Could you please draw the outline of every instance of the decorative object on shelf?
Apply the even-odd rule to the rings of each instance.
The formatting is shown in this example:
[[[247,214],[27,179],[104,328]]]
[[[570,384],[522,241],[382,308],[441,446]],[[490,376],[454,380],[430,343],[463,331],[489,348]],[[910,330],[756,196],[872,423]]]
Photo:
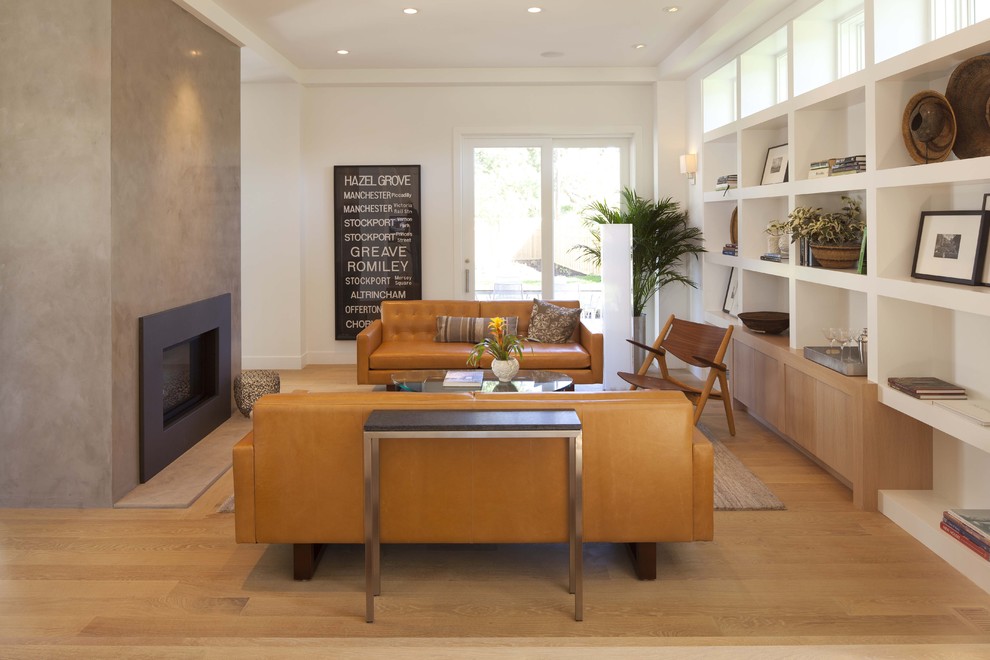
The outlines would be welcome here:
[[[787,152],[788,144],[783,144],[768,148],[761,184],[764,185],[782,183],[788,181],[788,156]]]
[[[809,242],[811,251],[816,261],[824,268],[850,268],[856,265],[862,249],[862,236],[865,229],[865,223],[861,218],[861,205],[859,200],[848,196],[842,196],[843,206],[840,211],[826,213],[821,208],[797,207],[791,211],[787,220],[770,222],[766,232],[777,232],[790,233],[792,242],[804,239]]]
[[[475,345],[467,361],[470,366],[477,366],[482,356],[487,353],[493,356],[492,370],[501,381],[506,382],[511,380],[520,367],[516,358],[522,357],[523,345],[523,339],[515,335],[507,333],[505,318],[493,317],[489,324],[491,332],[484,340]],[[499,367],[500,372],[496,370],[495,362],[503,362],[514,363],[514,369],[511,368],[511,364],[505,368]],[[508,377],[503,376],[508,373]]]
[[[983,266],[981,275],[979,279],[979,284],[990,287],[990,194],[985,194],[983,202],[983,220],[985,227],[984,258]]]
[[[717,178],[715,190],[718,191],[723,191],[723,196],[728,190],[737,188],[738,184],[738,175],[734,174],[727,175],[722,175]]]
[[[925,211],[921,215],[911,277],[963,284],[975,285],[981,273],[986,245],[986,214],[982,211]]]
[[[687,256],[697,256],[705,252],[702,230],[688,224],[688,212],[669,197],[656,201],[641,197],[633,189],[624,188],[620,208],[612,208],[606,202],[595,201],[584,211],[583,222],[591,234],[591,244],[575,246],[569,249],[577,252],[580,258],[601,267],[601,225],[628,224],[632,226],[633,316],[642,316],[650,299],[668,285],[677,282],[696,288],[697,284],[683,271]]]
[[[755,312],[743,312],[738,314],[738,317],[742,322],[745,327],[753,331],[768,334],[779,334],[789,329],[789,314],[784,312],[766,311],[757,311]]]
[[[946,89],[945,97],[955,115],[958,131],[953,149],[957,157],[961,159],[990,155],[990,55],[985,54],[968,59],[957,66],[950,76]]]
[[[859,256],[856,267],[856,272],[859,274],[867,274],[867,231],[864,227]]]
[[[945,96],[934,90],[925,90],[914,95],[908,102],[905,108],[902,120],[902,136],[909,155],[918,163],[940,162],[947,159],[957,140],[957,119],[952,106]]]
[[[738,244],[738,206],[733,208],[730,218],[729,231],[730,229],[730,242],[734,244]]]
[[[738,289],[738,273],[735,267],[730,269],[723,305],[722,311],[733,317],[737,317],[739,308]]]

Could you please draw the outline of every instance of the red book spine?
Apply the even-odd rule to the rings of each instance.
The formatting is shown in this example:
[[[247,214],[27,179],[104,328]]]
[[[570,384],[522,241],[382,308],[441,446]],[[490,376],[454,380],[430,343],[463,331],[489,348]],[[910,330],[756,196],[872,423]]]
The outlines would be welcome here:
[[[978,546],[970,540],[958,532],[946,523],[943,520],[940,524],[941,529],[949,534],[964,545],[980,556],[984,559],[990,561],[990,552]]]

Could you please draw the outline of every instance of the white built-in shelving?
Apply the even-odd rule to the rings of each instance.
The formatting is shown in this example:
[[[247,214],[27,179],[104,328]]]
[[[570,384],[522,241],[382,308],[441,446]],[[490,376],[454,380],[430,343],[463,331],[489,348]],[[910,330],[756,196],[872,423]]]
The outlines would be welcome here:
[[[932,427],[934,450],[933,489],[922,491],[884,491],[879,501],[883,513],[990,592],[990,565],[937,528],[944,508],[990,508],[990,427],[983,427],[934,404],[904,395],[885,386],[889,376],[934,375],[964,386],[972,399],[990,399],[990,288],[911,279],[919,217],[923,211],[979,209],[990,188],[990,157],[915,165],[904,145],[901,126],[906,102],[920,90],[943,91],[954,68],[970,57],[990,52],[990,2],[977,2],[977,24],[940,36],[932,32],[933,0],[824,0],[779,26],[766,26],[772,33],[737,53],[701,81],[705,131],[700,138],[699,178],[704,232],[710,248],[703,265],[705,320],[720,325],[739,322],[721,310],[730,271],[736,269],[741,310],[789,311],[791,320],[788,342],[791,349],[825,344],[822,327],[869,328],[868,380],[878,383],[879,402]],[[843,194],[860,198],[867,224],[867,273],[801,266],[796,249],[783,264],[759,260],[766,249],[766,225],[799,205],[838,210]],[[853,175],[808,179],[808,166],[812,161],[865,153],[868,171]],[[768,148],[787,143],[789,179],[783,184],[760,185]],[[865,26],[861,52],[845,51],[838,31],[854,29],[856,20]],[[738,257],[720,254],[722,244],[729,242],[729,219],[735,209],[738,216]],[[716,191],[717,176],[734,173],[740,177],[738,190]],[[788,44],[787,65],[781,66],[779,45]],[[788,77],[787,85],[771,84],[782,70]]]

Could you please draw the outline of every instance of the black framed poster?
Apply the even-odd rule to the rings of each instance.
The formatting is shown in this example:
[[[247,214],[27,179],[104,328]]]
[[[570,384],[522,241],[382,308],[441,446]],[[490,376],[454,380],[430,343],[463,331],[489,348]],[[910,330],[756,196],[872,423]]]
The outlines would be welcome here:
[[[385,300],[419,300],[422,294],[421,268],[420,165],[402,166],[334,166],[335,281],[335,339],[340,340],[355,339],[359,332],[380,316],[380,301]]]

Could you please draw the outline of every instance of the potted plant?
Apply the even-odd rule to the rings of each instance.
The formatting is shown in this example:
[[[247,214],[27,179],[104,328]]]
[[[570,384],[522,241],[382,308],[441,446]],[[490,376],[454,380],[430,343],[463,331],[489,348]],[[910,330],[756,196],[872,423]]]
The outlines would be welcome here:
[[[510,382],[519,370],[519,363],[517,358],[522,358],[523,339],[515,335],[507,334],[505,318],[498,317],[492,317],[489,323],[490,335],[474,346],[466,363],[472,366],[477,366],[482,356],[487,353],[493,356],[492,371],[501,382]]]
[[[571,249],[578,252],[582,258],[600,268],[601,264],[601,226],[608,224],[632,224],[632,304],[634,319],[634,338],[641,342],[645,339],[645,309],[650,299],[668,284],[679,282],[694,287],[698,286],[682,270],[684,257],[706,252],[702,242],[702,230],[688,224],[688,213],[669,197],[656,201],[641,197],[633,190],[624,188],[620,208],[610,207],[606,202],[596,201],[586,209],[583,220],[591,235],[591,244],[575,246]]]
[[[854,266],[859,257],[865,222],[861,216],[861,204],[859,200],[848,196],[842,196],[843,205],[840,211],[832,212],[825,212],[819,207],[797,207],[791,211],[786,221],[776,221],[769,224],[766,231],[770,234],[790,233],[792,243],[802,239],[809,243],[813,255],[823,268],[848,268]]]

